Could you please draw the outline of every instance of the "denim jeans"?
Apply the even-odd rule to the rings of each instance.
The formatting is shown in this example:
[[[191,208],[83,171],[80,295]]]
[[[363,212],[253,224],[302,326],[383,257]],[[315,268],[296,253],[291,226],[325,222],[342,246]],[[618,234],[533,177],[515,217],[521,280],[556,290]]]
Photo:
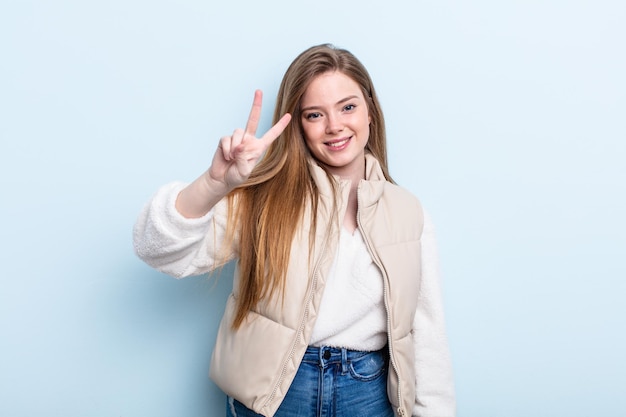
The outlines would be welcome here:
[[[393,417],[394,413],[387,396],[388,349],[375,352],[364,352],[328,347],[309,347],[289,389],[275,416],[280,417]],[[228,397],[226,417],[260,417],[262,416],[247,408],[237,400]]]

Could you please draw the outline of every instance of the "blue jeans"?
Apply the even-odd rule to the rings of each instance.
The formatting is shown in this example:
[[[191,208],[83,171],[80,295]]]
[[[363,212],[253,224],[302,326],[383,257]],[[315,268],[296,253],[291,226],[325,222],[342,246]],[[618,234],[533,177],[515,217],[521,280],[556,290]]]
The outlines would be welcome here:
[[[326,347],[308,347],[294,380],[289,389],[275,416],[280,417],[393,417],[394,414],[386,393],[388,366],[388,356],[387,349],[375,352],[365,352]],[[247,408],[237,400],[229,397],[227,407],[227,417],[260,417],[262,416]]]

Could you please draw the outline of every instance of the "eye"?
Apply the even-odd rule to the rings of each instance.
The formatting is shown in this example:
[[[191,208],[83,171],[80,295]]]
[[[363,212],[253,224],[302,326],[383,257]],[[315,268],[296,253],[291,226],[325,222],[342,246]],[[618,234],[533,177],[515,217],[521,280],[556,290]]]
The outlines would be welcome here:
[[[305,115],[305,117],[307,120],[311,120],[316,119],[322,116],[320,115],[322,114],[315,112],[311,113],[309,113]]]
[[[353,104],[349,104],[345,106],[344,106],[343,110],[346,111],[351,111],[355,109],[356,107],[357,106]]]

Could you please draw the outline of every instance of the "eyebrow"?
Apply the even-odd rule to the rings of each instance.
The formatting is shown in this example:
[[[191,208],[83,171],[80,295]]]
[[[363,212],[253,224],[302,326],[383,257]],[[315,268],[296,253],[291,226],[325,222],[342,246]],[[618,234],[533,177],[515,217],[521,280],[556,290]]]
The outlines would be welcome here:
[[[340,100],[336,103],[334,104],[337,105],[342,104],[348,101],[355,99],[359,99],[360,98],[356,95],[350,95]],[[315,106],[310,106],[301,109],[301,112],[309,111],[311,110],[320,108],[321,106],[313,105]]]

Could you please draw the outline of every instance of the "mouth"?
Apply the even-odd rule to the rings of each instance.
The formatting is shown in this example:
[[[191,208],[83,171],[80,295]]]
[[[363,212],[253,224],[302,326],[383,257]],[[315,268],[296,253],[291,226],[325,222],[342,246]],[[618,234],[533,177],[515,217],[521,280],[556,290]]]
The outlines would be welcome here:
[[[345,148],[345,147],[349,142],[352,138],[352,136],[349,137],[343,138],[342,138],[324,142],[325,145],[331,148],[339,150]]]

